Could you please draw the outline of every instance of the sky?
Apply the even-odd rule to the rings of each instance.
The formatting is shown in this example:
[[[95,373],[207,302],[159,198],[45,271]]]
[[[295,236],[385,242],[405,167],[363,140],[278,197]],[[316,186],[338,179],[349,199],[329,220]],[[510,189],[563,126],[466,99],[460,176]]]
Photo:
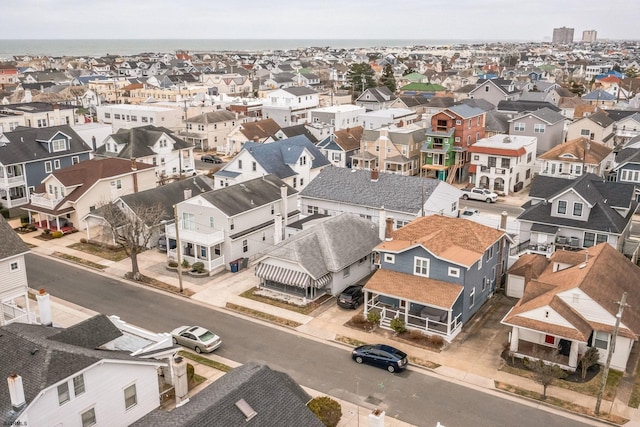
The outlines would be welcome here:
[[[546,41],[551,39],[553,28],[565,26],[575,28],[574,39],[581,40],[583,30],[596,29],[599,39],[640,40],[640,0],[415,0],[251,0],[233,1],[211,0],[17,0],[4,7],[0,16],[0,39],[279,39],[386,39]]]

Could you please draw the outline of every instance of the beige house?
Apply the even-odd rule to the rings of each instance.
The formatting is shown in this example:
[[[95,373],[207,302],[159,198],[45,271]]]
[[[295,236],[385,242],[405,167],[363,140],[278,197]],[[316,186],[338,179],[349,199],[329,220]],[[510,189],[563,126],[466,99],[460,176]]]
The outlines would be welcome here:
[[[87,224],[80,224],[80,219],[90,212],[104,204],[115,200],[121,196],[156,187],[155,166],[119,158],[98,158],[78,163],[72,166],[58,170],[46,177],[31,197],[31,202],[23,207],[30,216],[30,222],[34,222],[34,214],[37,218],[36,225],[41,228],[66,232],[76,229],[85,229]]]
[[[247,122],[248,118],[236,112],[232,112],[225,110],[219,110],[201,114],[188,118],[186,123],[187,133],[184,138],[187,141],[192,142],[195,146],[199,147],[204,151],[210,149],[215,149],[222,152],[226,143],[227,138],[238,124],[242,124]]]
[[[590,140],[585,137],[580,137],[556,146],[538,157],[541,162],[541,169],[540,174],[544,175],[569,178],[575,178],[585,173],[593,173],[602,177],[612,167],[615,157],[612,149],[603,144]]]
[[[583,137],[590,139],[588,140],[597,141],[603,143],[613,149],[614,135],[613,127],[615,122],[603,111],[597,111],[597,112],[588,116],[576,120],[568,125],[566,138],[568,141]]]

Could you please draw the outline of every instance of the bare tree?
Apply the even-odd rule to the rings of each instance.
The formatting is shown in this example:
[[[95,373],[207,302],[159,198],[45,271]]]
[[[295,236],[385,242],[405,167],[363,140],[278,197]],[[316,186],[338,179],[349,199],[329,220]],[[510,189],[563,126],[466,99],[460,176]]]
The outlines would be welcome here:
[[[141,253],[146,250],[152,236],[155,236],[161,221],[167,217],[164,208],[158,203],[150,206],[140,205],[122,208],[112,202],[101,205],[102,216],[107,225],[114,242],[121,245],[131,261],[131,269],[130,276],[135,280],[141,280],[137,257]]]
[[[599,362],[599,353],[597,348],[593,347],[589,347],[585,353],[581,356],[579,363],[581,367],[581,374],[583,379],[585,379],[589,368],[595,365]]]
[[[543,386],[543,393],[542,400],[546,400],[547,387],[552,383],[554,379],[562,379],[567,377],[568,373],[554,363],[547,363],[540,359],[533,360],[525,358],[523,361],[525,366],[533,372],[533,380]]]

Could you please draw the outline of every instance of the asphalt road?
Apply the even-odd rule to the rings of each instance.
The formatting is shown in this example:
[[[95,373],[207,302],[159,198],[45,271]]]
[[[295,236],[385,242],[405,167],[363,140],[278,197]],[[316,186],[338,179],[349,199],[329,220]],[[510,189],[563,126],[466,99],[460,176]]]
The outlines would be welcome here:
[[[399,374],[391,374],[381,369],[357,364],[351,360],[349,351],[342,347],[299,336],[277,327],[272,327],[239,318],[219,310],[192,303],[182,297],[171,296],[119,281],[107,276],[71,266],[46,257],[31,254],[26,257],[29,284],[32,289],[44,288],[52,295],[107,315],[115,314],[127,322],[157,332],[167,332],[178,326],[196,324],[209,328],[223,337],[223,345],[215,352],[221,356],[242,363],[253,361],[264,362],[274,369],[288,373],[300,384],[353,403],[385,408],[387,417],[396,418],[417,426],[435,426],[438,421],[447,427],[544,426],[570,427],[588,425],[540,409],[462,386],[416,370],[409,370]]]

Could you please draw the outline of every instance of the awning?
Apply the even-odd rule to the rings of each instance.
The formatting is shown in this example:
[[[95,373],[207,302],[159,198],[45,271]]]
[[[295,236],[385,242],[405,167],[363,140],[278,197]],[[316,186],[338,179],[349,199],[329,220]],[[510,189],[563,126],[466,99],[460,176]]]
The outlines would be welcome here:
[[[311,283],[310,276],[306,273],[301,271],[293,270],[269,264],[261,263],[256,268],[255,275],[263,279],[292,286],[304,288],[308,287]],[[316,287],[319,287],[316,282]]]
[[[332,278],[332,274],[328,273],[318,279],[314,281],[314,287],[320,289],[320,288],[324,288],[326,286],[331,282]]]

